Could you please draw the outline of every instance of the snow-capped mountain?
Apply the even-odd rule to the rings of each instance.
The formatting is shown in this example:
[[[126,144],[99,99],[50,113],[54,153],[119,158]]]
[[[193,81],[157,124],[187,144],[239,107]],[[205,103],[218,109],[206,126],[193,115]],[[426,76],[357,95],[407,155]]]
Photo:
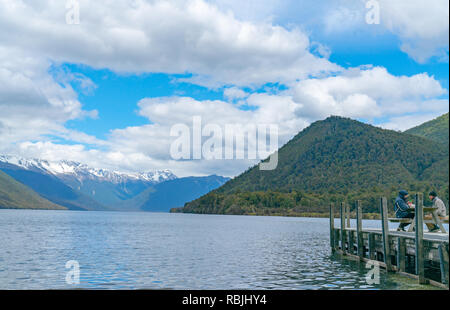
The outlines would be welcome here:
[[[0,163],[4,163],[14,165],[25,169],[48,174],[65,179],[68,177],[75,178],[81,183],[86,180],[90,180],[102,182],[109,182],[115,184],[119,184],[134,181],[140,181],[154,184],[178,178],[169,170],[160,170],[151,172],[133,173],[127,173],[103,169],[93,168],[77,162],[63,160],[61,161],[50,161],[39,159],[27,159],[14,156],[0,155]]]
[[[201,196],[225,183],[229,179],[218,176],[178,178],[169,170],[163,170],[141,173],[127,173],[90,167],[84,164],[66,160],[56,162],[39,159],[27,159],[14,156],[0,155],[0,170],[19,182],[28,187],[47,200],[72,210],[89,210],[102,211],[106,210],[135,211],[167,211],[171,208],[181,206],[185,203]]]
[[[218,176],[178,178],[169,170],[162,170],[138,173],[126,173],[104,169],[92,168],[87,165],[67,160],[57,161],[51,161],[40,159],[28,159],[15,156],[0,155],[0,170],[19,182],[28,187],[47,200],[72,210],[89,210],[102,211],[106,210],[135,211],[168,211],[173,207],[183,206],[187,202],[195,199],[201,196],[225,183],[229,179]]]

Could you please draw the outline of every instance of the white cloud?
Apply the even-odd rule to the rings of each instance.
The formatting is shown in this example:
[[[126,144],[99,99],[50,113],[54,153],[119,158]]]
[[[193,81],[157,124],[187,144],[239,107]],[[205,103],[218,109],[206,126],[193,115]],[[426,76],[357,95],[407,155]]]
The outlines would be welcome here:
[[[207,1],[216,5],[223,11],[232,11],[235,16],[240,20],[250,21],[257,22],[264,21],[271,22],[273,19],[275,14],[282,4],[286,2],[286,0],[244,0],[246,1],[238,0],[207,0]]]
[[[419,63],[423,63],[433,56],[437,57],[448,62],[449,36],[449,4],[448,0],[432,0],[424,1],[420,0],[408,1],[400,1],[380,0],[381,4],[381,24],[399,37],[402,41],[401,49]]]
[[[385,68],[378,67],[368,69],[358,68],[349,69],[341,75],[318,79],[310,79],[298,82],[288,92],[292,94],[294,101],[300,105],[296,112],[299,116],[311,119],[319,119],[331,114],[359,118],[366,118],[389,117],[431,109],[443,112],[447,110],[448,100],[437,100],[436,98],[448,92],[432,77],[424,73],[411,76],[396,76],[389,74]]]
[[[50,57],[53,61],[80,63],[97,68],[108,68],[117,72],[136,73],[148,72],[183,73],[189,72],[195,75],[192,82],[218,86],[223,84],[246,85],[259,85],[268,82],[284,82],[340,70],[339,66],[309,52],[310,44],[308,37],[296,27],[291,30],[265,22],[249,22],[236,19],[231,12],[223,13],[217,7],[202,0],[172,1],[145,1],[141,0],[113,1],[94,1],[80,0],[80,25],[67,25],[63,17],[66,12],[64,1],[31,2],[27,1],[12,2],[4,0],[0,0],[0,27],[4,30],[0,34],[0,40],[7,46],[16,46],[28,51],[32,48],[34,57]]]
[[[248,97],[249,94],[243,90],[239,88],[235,87],[229,87],[231,88],[226,88],[224,91],[224,97],[230,100],[241,99]]]
[[[96,117],[98,111],[87,111],[82,109],[82,105],[78,100],[78,95],[68,83],[74,78],[61,73],[59,81],[54,79],[48,72],[49,63],[40,59],[35,59],[28,54],[14,48],[4,48],[0,44],[0,144],[5,145],[13,142],[38,139],[43,135],[52,134],[75,134],[66,129],[63,125],[69,120],[87,117]],[[77,82],[91,85],[89,80],[77,75]],[[82,136],[87,139],[87,134]]]

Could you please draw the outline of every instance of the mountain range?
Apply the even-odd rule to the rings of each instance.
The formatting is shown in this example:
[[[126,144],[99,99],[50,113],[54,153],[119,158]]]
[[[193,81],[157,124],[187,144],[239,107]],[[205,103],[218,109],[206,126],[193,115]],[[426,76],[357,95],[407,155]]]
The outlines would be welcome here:
[[[0,155],[0,170],[42,198],[62,207],[73,210],[92,210],[103,211],[108,210],[113,211],[117,210],[124,211],[130,210],[139,211],[168,211],[171,207],[181,206],[186,202],[196,198],[225,183],[228,179],[216,176],[195,178],[195,180],[188,178],[178,178],[169,170],[140,173],[126,173],[102,169],[92,168],[86,165],[71,161],[50,161],[38,159],[27,159],[14,156]],[[163,195],[155,185],[175,180],[179,180],[174,186],[172,196],[167,198],[165,202],[158,202],[157,207],[152,209],[153,204],[157,202],[154,197]],[[138,206],[136,202],[132,199],[144,192],[150,193],[145,196],[148,201],[142,201],[142,206]],[[7,205],[5,201],[0,207],[10,207],[18,204],[10,201]],[[171,183],[160,188],[163,192],[167,191]],[[192,191],[185,190],[190,187]],[[216,182],[211,182],[212,177]],[[49,204],[49,208],[55,207]],[[173,195],[174,191],[178,195]]]
[[[393,199],[400,188],[423,193],[433,189],[447,202],[449,198],[449,120],[448,113],[438,118],[403,132],[386,130],[350,119],[334,116],[314,123],[299,133],[278,151],[279,159],[278,167],[272,171],[260,171],[258,164],[231,180],[220,176],[178,178],[169,170],[135,173],[127,173],[95,168],[72,161],[50,161],[39,159],[28,159],[12,156],[0,155],[0,208],[66,209],[75,210],[143,211],[172,212],[228,214],[271,215],[306,215],[325,213],[330,202],[362,200],[365,212],[376,212],[378,199],[382,195]]]
[[[431,189],[436,190],[441,197],[448,201],[449,170],[448,149],[448,114],[443,126],[441,118],[405,133],[382,129],[351,119],[334,116],[312,124],[297,135],[278,151],[279,160],[277,169],[270,171],[261,171],[257,165],[213,191],[185,205],[184,208],[171,210],[175,212],[231,214],[294,215],[315,212],[325,212],[329,203],[344,201],[352,203],[357,199],[362,199],[366,212],[376,212],[378,207],[377,201],[380,196],[386,196],[393,200],[398,190],[403,188],[415,192],[419,191],[425,193]]]
[[[186,202],[191,201],[217,188],[226,183],[230,179],[221,176],[213,175],[212,176],[202,177],[194,177],[178,178],[155,184],[151,186],[134,197],[130,199],[119,202],[113,206],[115,209],[123,211],[143,211],[164,212],[169,210],[174,206],[183,206]]]

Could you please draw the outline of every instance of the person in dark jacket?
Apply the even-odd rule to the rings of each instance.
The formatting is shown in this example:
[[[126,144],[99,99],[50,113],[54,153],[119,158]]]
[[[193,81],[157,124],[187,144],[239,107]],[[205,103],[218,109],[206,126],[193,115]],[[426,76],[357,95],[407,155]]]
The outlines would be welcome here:
[[[407,191],[406,190],[402,190],[398,192],[400,193],[396,199],[394,204],[394,208],[395,214],[397,218],[409,218],[413,219],[414,218],[414,214],[411,209],[408,203],[407,199],[409,195]],[[408,223],[400,223],[400,224],[397,230],[400,231],[405,231],[405,227],[409,225]]]

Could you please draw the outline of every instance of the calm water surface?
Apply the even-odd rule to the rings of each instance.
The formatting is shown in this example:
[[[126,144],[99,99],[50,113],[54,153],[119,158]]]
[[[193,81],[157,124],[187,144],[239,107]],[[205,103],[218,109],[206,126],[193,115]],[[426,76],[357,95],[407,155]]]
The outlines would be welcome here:
[[[339,260],[330,256],[328,219],[230,216],[146,213],[8,210],[0,210],[0,289],[73,289],[77,288],[98,289],[396,289],[397,285],[381,270],[381,285],[368,286],[365,279],[367,271],[364,264],[351,263]],[[80,285],[68,285],[65,280],[68,270],[65,266],[68,260],[77,260],[80,266]],[[363,225],[376,226],[377,222],[367,221]]]

